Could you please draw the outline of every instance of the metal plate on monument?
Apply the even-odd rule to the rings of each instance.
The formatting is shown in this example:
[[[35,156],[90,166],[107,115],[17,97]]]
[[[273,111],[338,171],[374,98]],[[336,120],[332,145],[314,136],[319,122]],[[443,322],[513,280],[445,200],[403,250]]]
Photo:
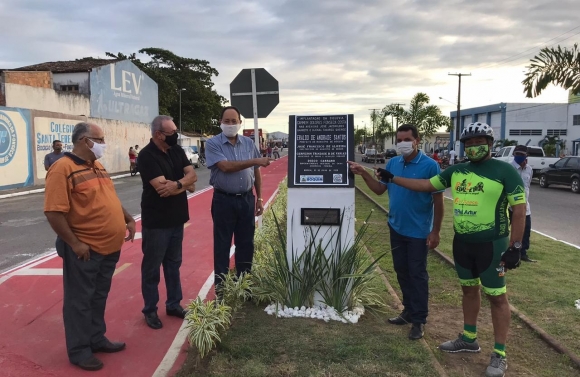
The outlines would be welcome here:
[[[322,208],[301,208],[301,225],[333,225],[337,226],[340,225],[340,209]]]
[[[354,177],[347,165],[348,160],[354,161],[354,124],[353,115],[322,115],[318,116],[290,116],[289,129],[290,133],[289,142],[289,171],[291,176],[288,182],[288,187],[354,187]]]

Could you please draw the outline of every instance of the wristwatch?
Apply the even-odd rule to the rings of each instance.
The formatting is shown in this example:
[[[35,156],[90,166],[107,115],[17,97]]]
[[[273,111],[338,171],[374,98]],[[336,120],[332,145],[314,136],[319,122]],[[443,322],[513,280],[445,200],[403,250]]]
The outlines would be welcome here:
[[[179,180],[175,182],[177,182],[177,187],[178,189],[182,189],[183,186],[181,182]]]
[[[516,240],[513,244],[513,248],[517,249],[521,249],[522,247],[522,246],[521,242],[517,241]]]

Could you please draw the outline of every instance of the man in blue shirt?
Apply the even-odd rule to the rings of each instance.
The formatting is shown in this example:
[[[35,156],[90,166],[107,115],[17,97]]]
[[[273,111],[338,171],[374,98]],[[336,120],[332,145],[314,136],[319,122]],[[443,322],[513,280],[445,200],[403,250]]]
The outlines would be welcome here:
[[[54,140],[52,144],[53,150],[54,151],[50,153],[45,155],[44,164],[45,170],[48,171],[49,169],[54,163],[65,155],[63,151],[63,146],[61,141],[59,140]]]
[[[387,321],[392,324],[401,325],[412,323],[409,339],[414,340],[421,339],[424,334],[424,327],[428,313],[428,289],[427,256],[428,250],[438,246],[440,239],[439,234],[443,217],[443,193],[422,193],[409,190],[391,183],[384,183],[374,178],[363,166],[349,161],[350,169],[354,174],[361,175],[368,187],[377,195],[381,195],[388,190],[389,200],[389,227],[394,269],[402,292],[404,309],[400,315]],[[397,148],[400,155],[387,161],[386,169],[398,176],[429,179],[440,172],[438,164],[418,149],[419,137],[417,128],[410,124],[404,124],[397,129]]]
[[[254,246],[255,216],[261,215],[263,211],[263,199],[261,195],[261,179],[260,166],[266,167],[270,164],[271,158],[261,157],[252,139],[238,134],[241,127],[241,115],[237,108],[230,106],[223,109],[220,118],[222,133],[208,140],[205,147],[207,167],[211,170],[210,183],[214,188],[211,210],[214,226],[213,230],[214,246],[214,270],[215,278],[214,282],[217,287],[229,269],[230,249],[233,235],[235,247],[235,263],[237,276],[245,272],[250,272],[253,260]],[[256,192],[255,197],[253,191],[254,186]]]

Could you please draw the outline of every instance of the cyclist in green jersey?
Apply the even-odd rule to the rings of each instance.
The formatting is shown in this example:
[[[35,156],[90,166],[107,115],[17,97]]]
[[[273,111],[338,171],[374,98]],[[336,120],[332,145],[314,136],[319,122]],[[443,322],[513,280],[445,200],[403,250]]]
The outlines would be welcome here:
[[[440,350],[447,352],[479,352],[480,348],[477,339],[477,320],[481,304],[480,285],[490,302],[495,341],[490,363],[486,371],[487,377],[503,377],[507,368],[505,347],[511,316],[508,300],[506,294],[505,271],[519,267],[526,212],[526,198],[522,179],[511,165],[502,161],[491,159],[490,152],[494,137],[492,128],[487,123],[472,123],[463,130],[460,141],[464,144],[468,162],[450,166],[438,175],[429,179],[415,179],[396,177],[388,171],[380,169],[377,174],[383,182],[391,182],[414,191],[433,192],[451,188],[453,203],[455,236],[453,242],[453,253],[456,269],[463,292],[464,330],[457,339],[445,342],[439,346]],[[513,215],[510,234],[507,206],[508,202],[513,210]]]

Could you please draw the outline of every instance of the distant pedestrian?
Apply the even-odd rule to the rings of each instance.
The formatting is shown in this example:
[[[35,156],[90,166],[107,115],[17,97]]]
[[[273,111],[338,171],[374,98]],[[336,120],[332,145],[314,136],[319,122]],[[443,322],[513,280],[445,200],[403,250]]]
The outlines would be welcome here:
[[[261,215],[264,209],[261,187],[262,181],[260,167],[269,166],[271,159],[261,156],[252,139],[238,134],[241,124],[241,118],[239,110],[234,107],[225,107],[222,111],[220,118],[222,133],[209,139],[206,144],[207,167],[211,170],[210,183],[214,188],[211,210],[213,223],[215,285],[218,286],[229,270],[230,252],[233,236],[235,248],[235,263],[237,275],[250,271],[252,266],[254,251],[255,216]]]
[[[159,297],[160,267],[163,266],[167,297],[165,304],[167,315],[184,319],[185,311],[180,303],[183,298],[180,277],[180,268],[182,261],[182,244],[184,233],[184,225],[189,219],[189,214],[186,190],[193,191],[197,176],[183,149],[177,143],[178,137],[177,128],[170,116],[160,115],[153,119],[151,126],[152,137],[150,143],[142,149],[139,155],[139,169],[143,185],[141,205],[142,209],[142,245],[143,257],[141,267],[141,282],[144,305],[142,312],[149,327],[153,329],[162,329],[162,323],[157,314]]]
[[[272,157],[272,152],[273,150],[271,146],[269,145],[267,148],[267,157],[270,158]]]
[[[52,144],[53,152],[49,153],[45,155],[44,164],[45,170],[48,171],[49,169],[54,163],[65,155],[62,150],[63,148],[62,142],[59,140],[54,140]]]
[[[102,128],[97,125],[82,122],[74,127],[72,135],[73,148],[72,153],[66,153],[62,161],[52,167],[47,175],[44,208],[44,212],[50,225],[57,235],[56,244],[57,253],[63,260],[64,299],[63,304],[63,317],[67,351],[70,362],[85,370],[100,370],[104,364],[92,354],[99,352],[112,353],[125,349],[125,343],[109,341],[105,336],[106,328],[104,315],[107,298],[110,290],[113,274],[120,255],[120,250],[124,241],[133,240],[135,232],[135,222],[132,217],[122,206],[116,194],[114,185],[105,169],[97,160],[102,157],[106,147]]]
[[[273,155],[274,159],[276,159],[280,158],[280,155],[278,146],[276,146],[278,145],[274,146],[273,151]]]
[[[449,166],[454,165],[456,156],[456,152],[453,150],[455,149],[451,149],[449,153]]]

